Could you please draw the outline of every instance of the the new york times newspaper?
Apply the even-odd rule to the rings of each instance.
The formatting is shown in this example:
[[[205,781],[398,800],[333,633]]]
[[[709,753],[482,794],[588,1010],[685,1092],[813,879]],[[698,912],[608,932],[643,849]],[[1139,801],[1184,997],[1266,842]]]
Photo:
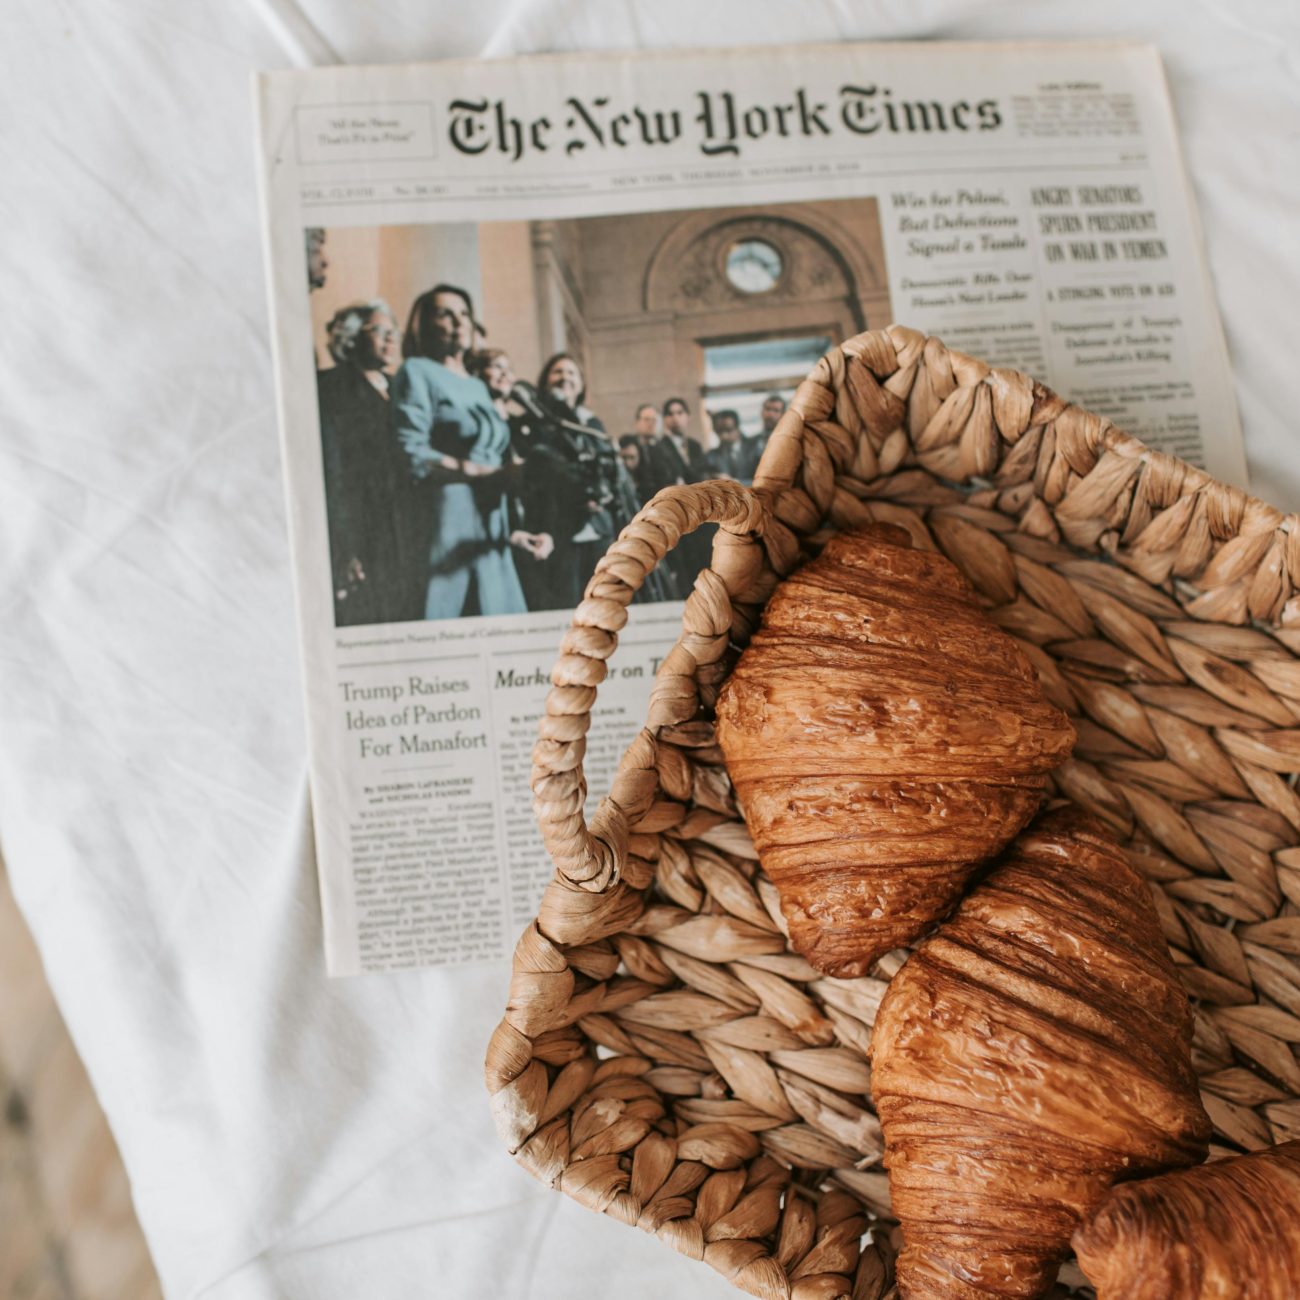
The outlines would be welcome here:
[[[1151,443],[1242,484],[1245,467],[1226,357],[1160,63],[1154,49],[1116,44],[951,46],[898,44],[521,59],[267,74],[257,84],[274,332],[310,734],[312,792],[330,971],[337,974],[503,956],[532,915],[550,870],[530,813],[529,758],[559,637],[596,560],[643,503],[664,485],[724,476],[747,482],[797,383],[827,349],[858,332],[899,320],[992,363],[1022,369]],[[708,555],[707,537],[685,541],[641,593],[596,705],[586,761],[594,801],[643,716],[656,667],[676,636],[681,601]]]

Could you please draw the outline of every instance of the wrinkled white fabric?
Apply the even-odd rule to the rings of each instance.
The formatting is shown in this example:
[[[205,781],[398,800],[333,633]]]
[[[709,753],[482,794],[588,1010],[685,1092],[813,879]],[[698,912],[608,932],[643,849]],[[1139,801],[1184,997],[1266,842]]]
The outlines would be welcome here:
[[[305,778],[304,741],[255,190],[249,73],[263,68],[557,49],[881,38],[1116,37],[1153,40],[1163,49],[1233,359],[1255,490],[1285,508],[1300,507],[1300,465],[1289,404],[1300,285],[1297,25],[1289,3],[1049,1],[1033,5],[954,0],[771,3],[683,0],[480,0],[476,5],[270,0],[215,6],[195,0],[11,0],[0,23],[0,209],[5,237],[0,299],[14,313],[0,333],[0,844],[54,989],[122,1148],[142,1222],[172,1300],[385,1300],[389,1297],[651,1298],[734,1294],[711,1270],[538,1186],[500,1151],[491,1131],[480,1072],[484,1045],[504,1003],[505,965],[329,981],[324,977]]]

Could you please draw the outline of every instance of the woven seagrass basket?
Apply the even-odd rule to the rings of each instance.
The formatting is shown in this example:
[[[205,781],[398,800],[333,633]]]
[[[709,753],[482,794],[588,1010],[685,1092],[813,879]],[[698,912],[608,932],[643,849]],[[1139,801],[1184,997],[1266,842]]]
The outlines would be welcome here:
[[[1219,1156],[1300,1136],[1300,661],[1300,521],[1137,441],[1018,373],[989,366],[898,326],[856,336],[826,356],[800,388],[767,447],[752,491],[725,481],[665,490],[649,503],[598,565],[561,647],[534,757],[535,809],[557,871],[516,951],[507,1010],[490,1043],[485,1074],[500,1135],[528,1171],[592,1209],[640,1228],[762,1298],[875,1300],[890,1293],[896,1239],[866,1056],[876,1007],[906,953],[890,953],[867,979],[824,979],[788,948],[774,888],[762,873],[733,797],[710,722],[717,692],[777,583],[837,529],[885,519],[952,558],[1037,668],[1048,696],[1073,716],[1079,743],[1053,790],[1104,820],[1148,877],[1170,947],[1195,1007],[1194,1057]],[[645,726],[625,754],[611,793],[585,824],[584,733],[632,594],[683,533],[710,519],[722,526],[685,609],[682,634],[659,670]],[[1058,1294],[1083,1281],[1067,1264]]]

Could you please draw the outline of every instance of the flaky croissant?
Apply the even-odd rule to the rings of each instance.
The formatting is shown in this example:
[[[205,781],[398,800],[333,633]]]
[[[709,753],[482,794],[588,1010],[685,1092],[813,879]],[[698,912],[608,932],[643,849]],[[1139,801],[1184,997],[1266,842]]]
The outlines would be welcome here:
[[[716,734],[762,865],[779,890],[792,945],[820,971],[841,976],[862,975],[882,953],[912,940],[951,909],[976,866],[1001,850],[1037,811],[1048,772],[1067,758],[1075,736],[1068,719],[1045,700],[1033,669],[1013,641],[986,617],[960,571],[938,553],[911,549],[907,533],[885,524],[835,536],[818,557],[781,584],[767,603],[761,626],[719,695]]]
[[[1300,1141],[1292,1141],[1264,1151],[1113,1189],[1091,1222],[1077,1232],[1073,1242],[1082,1270],[1097,1289],[1098,1300],[1276,1300],[1300,1296]]]
[[[905,1237],[897,1272],[901,1294],[909,1300],[1040,1296],[1050,1287],[1073,1234],[1115,1181],[1203,1160],[1210,1131],[1190,1063],[1191,1011],[1168,955],[1147,886],[1096,822],[1069,808],[1042,816],[931,939],[922,944],[895,976],[879,1008],[872,1039],[872,1092],[884,1133],[892,1203]]]

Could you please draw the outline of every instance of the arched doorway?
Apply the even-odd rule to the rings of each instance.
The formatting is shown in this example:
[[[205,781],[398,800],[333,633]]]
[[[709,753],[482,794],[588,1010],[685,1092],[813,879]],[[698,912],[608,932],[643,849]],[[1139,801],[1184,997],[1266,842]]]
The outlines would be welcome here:
[[[742,429],[756,431],[764,398],[775,392],[787,398],[820,356],[834,344],[867,327],[867,311],[859,287],[859,276],[873,273],[868,263],[855,268],[841,248],[855,242],[846,236],[833,243],[817,214],[787,208],[782,213],[692,214],[667,235],[646,269],[645,306],[649,313],[671,313],[679,348],[694,352],[700,402],[707,410],[731,409],[739,414]]]

